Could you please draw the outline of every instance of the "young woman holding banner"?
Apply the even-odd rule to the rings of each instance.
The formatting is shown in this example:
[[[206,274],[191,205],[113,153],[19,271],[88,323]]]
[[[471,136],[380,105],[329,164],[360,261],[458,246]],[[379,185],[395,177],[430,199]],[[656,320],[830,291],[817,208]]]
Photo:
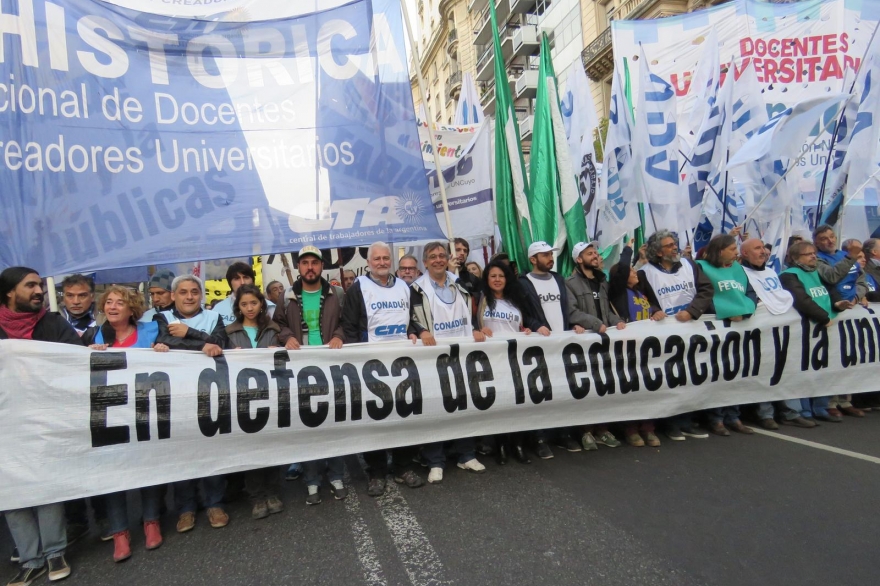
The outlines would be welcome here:
[[[150,348],[158,352],[166,352],[170,349],[166,345],[155,343],[159,331],[157,322],[139,322],[144,312],[143,304],[139,295],[129,289],[119,286],[111,286],[99,297],[98,306],[105,319],[104,324],[88,329],[83,336],[83,342],[94,350],[105,350],[109,348]],[[131,537],[128,525],[128,510],[125,490],[105,496],[107,515],[114,544],[113,561],[120,562],[131,557]],[[142,507],[146,549],[152,550],[161,546],[163,542],[159,521],[163,493],[163,486],[151,486],[140,489]]]

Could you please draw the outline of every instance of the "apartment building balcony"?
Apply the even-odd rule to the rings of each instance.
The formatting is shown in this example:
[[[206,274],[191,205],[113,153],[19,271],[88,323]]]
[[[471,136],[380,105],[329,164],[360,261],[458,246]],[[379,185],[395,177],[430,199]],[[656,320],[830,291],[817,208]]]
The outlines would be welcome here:
[[[626,0],[618,2],[618,7],[613,13],[612,18],[616,20],[625,19],[648,19],[665,17],[684,13],[688,11],[688,5],[692,0]],[[720,0],[706,0],[706,6],[710,2],[714,4]]]
[[[453,100],[458,99],[461,91],[462,83],[462,75],[461,71],[454,71],[449,77],[447,81],[447,96],[449,100]]]
[[[457,29],[453,28],[448,32],[447,39],[446,52],[451,59],[456,59],[458,46],[458,40]]]
[[[475,79],[478,81],[486,81],[494,77],[494,52],[491,38],[484,50],[478,57],[476,69],[477,74]],[[517,26],[506,26],[500,31],[499,35],[501,42],[501,51],[503,59],[506,65],[516,56],[514,50],[514,39],[519,29]]]
[[[518,28],[513,32],[512,39],[512,54],[514,57],[534,54],[540,50],[541,38],[537,25],[525,25]]]
[[[475,30],[476,35],[473,42],[478,45],[484,45],[490,42],[492,38],[492,32],[490,10],[488,3],[481,11],[477,26]],[[494,0],[497,20],[500,26],[506,23],[511,13],[510,8],[510,0]]]
[[[612,41],[611,28],[608,27],[581,52],[581,59],[588,77],[592,80],[598,82],[604,79],[614,71],[614,58],[612,46]]]
[[[522,141],[530,140],[532,133],[534,121],[534,115],[529,115],[519,121],[520,137]]]
[[[536,96],[539,77],[539,71],[534,69],[525,69],[517,78],[515,84],[515,90],[514,94],[517,99],[524,98],[533,98]]]
[[[536,0],[509,0],[510,4],[510,12],[516,14],[523,14],[531,12],[535,7],[537,3]]]

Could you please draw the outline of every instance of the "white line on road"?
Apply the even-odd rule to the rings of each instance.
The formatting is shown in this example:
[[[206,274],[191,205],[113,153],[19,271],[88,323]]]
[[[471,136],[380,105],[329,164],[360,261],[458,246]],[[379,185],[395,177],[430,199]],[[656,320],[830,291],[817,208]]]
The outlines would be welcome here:
[[[351,528],[358,557],[364,573],[365,583],[369,586],[388,586],[384,575],[373,540],[368,527],[360,511],[360,502],[357,493],[351,485],[351,479],[346,468],[344,481],[349,487],[348,497],[344,500],[346,512],[352,521]]]
[[[753,428],[755,433],[767,436],[826,451],[833,453],[850,457],[877,464],[880,464],[880,458],[859,453],[839,448],[774,432]]]

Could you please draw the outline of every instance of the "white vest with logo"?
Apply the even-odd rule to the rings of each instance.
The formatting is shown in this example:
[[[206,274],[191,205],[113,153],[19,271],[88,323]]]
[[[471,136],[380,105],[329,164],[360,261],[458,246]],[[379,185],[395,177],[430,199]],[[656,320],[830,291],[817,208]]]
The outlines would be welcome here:
[[[527,276],[535,288],[543,311],[550,328],[554,332],[560,332],[564,331],[564,318],[562,312],[566,310],[561,304],[561,293],[556,279],[551,275],[549,279],[543,279],[535,278],[530,272]]]
[[[407,284],[401,279],[395,279],[393,287],[382,287],[367,276],[361,276],[356,279],[360,284],[367,316],[369,342],[406,340],[408,327],[410,322],[410,290]]]
[[[793,297],[790,292],[782,288],[778,275],[772,268],[766,268],[760,271],[744,266],[743,268],[752,287],[761,301],[766,307],[769,312],[774,315],[780,315],[788,311],[793,305]]]
[[[642,268],[662,310],[668,315],[672,316],[688,307],[696,295],[694,280],[694,271],[692,265],[687,260],[682,260],[680,269],[674,274],[664,272],[650,263],[646,264]]]
[[[522,324],[522,317],[521,313],[515,306],[504,299],[496,299],[495,304],[495,309],[491,309],[487,304],[482,316],[482,325],[490,329],[494,334],[503,333],[516,333],[520,332]]]
[[[470,323],[470,309],[463,296],[456,286],[452,284],[453,299],[451,303],[446,303],[437,296],[429,275],[426,273],[416,281],[430,306],[433,323],[433,334],[435,338],[472,337],[472,327]]]
[[[217,324],[220,314],[212,310],[206,309],[191,318],[179,319],[169,310],[160,313],[166,318],[168,324],[179,322],[184,324],[189,327],[207,334],[211,334]]]

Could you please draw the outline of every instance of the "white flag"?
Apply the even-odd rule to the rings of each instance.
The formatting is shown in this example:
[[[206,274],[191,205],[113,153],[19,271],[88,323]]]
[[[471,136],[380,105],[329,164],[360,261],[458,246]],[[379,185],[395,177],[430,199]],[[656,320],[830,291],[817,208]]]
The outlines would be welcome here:
[[[695,97],[685,126],[681,126],[679,130],[682,146],[688,146],[686,152],[694,147],[702,135],[699,131],[701,128],[712,99],[717,95],[720,73],[718,43],[716,28],[712,26],[702,45],[702,52],[700,56],[696,73],[691,84],[691,92]]]
[[[461,91],[459,96],[454,118],[453,125],[457,126],[478,124],[483,121],[484,115],[476,86],[472,74],[466,71],[463,75]]]
[[[599,201],[598,178],[596,168],[596,157],[594,145],[594,138],[598,125],[595,108],[584,68],[578,60],[572,67],[568,78],[567,87],[560,102],[572,164],[578,180],[579,193],[586,220],[587,233],[594,237],[597,223],[597,210],[605,202]]]

